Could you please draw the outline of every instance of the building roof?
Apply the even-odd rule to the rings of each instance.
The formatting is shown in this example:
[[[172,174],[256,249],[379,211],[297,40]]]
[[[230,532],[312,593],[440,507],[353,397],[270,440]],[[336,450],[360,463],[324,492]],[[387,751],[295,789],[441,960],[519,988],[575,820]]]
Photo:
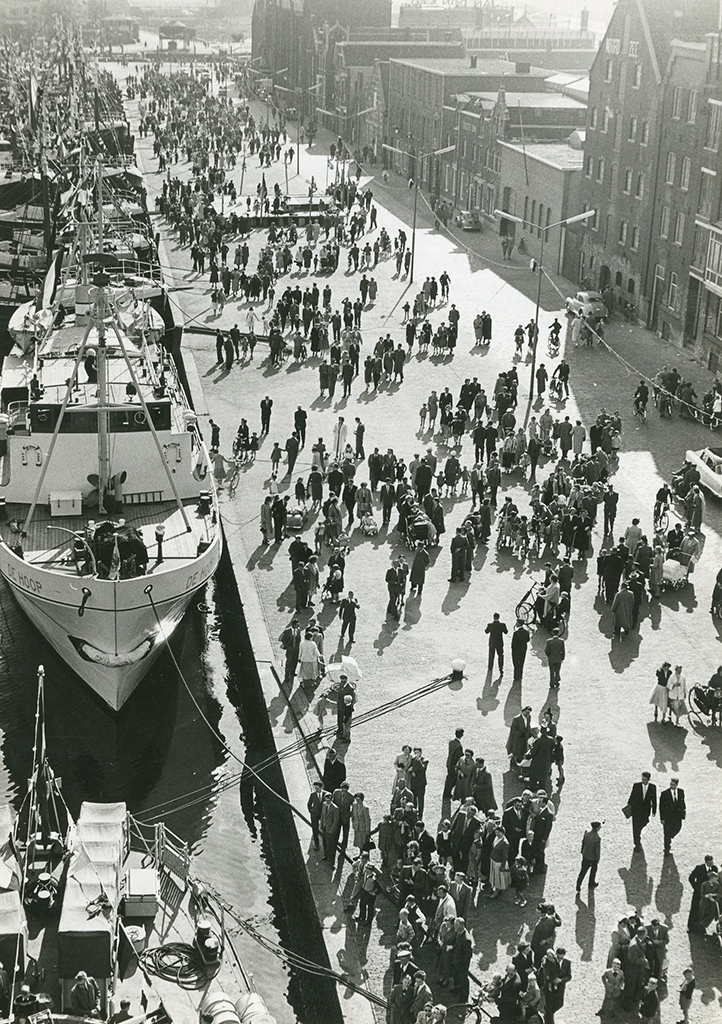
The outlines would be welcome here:
[[[566,95],[557,93],[535,92],[505,92],[506,107],[548,108],[559,109],[585,109],[586,105],[578,100]],[[485,102],[496,103],[498,96],[498,92],[473,92],[467,93],[470,99],[480,99]]]
[[[570,85],[574,82],[579,80],[579,76],[574,74],[563,72],[555,74],[546,79],[546,83],[554,88],[563,87]]]
[[[532,66],[527,73],[518,71],[515,63],[500,59],[478,60],[476,66],[472,67],[469,59],[413,58],[411,59],[394,59],[394,63],[409,66],[426,71],[447,76],[468,77],[484,77],[523,74],[527,77],[548,77],[550,70]]]
[[[525,146],[514,143],[499,142],[500,145],[524,156],[528,159],[533,159],[545,163],[563,170],[582,170],[584,161],[584,155],[582,150],[572,148],[566,143],[532,143]]]
[[[341,42],[337,44],[338,51],[347,67],[358,66],[373,66],[375,59],[388,60],[393,57],[434,55],[439,58],[452,58],[463,51],[462,43],[442,41],[414,41],[394,40],[392,41]]]

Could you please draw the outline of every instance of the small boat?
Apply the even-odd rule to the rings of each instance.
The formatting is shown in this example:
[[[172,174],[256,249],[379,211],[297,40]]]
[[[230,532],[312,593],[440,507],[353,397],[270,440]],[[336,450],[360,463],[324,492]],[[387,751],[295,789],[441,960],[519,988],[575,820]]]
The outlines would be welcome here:
[[[17,1019],[32,1020],[34,1024],[83,1021],[92,1016],[103,1019],[124,1008],[136,1024],[144,1021],[213,1024],[275,1024],[244,966],[224,922],[230,908],[217,893],[193,876],[189,848],[162,823],[146,826],[128,813],[125,803],[83,802],[76,823],[65,808],[60,785],[44,754],[44,669],[39,669],[33,774],[28,794],[14,822],[0,810],[7,841],[0,849],[0,956],[9,977],[10,1005]],[[41,894],[44,885],[52,897]]]

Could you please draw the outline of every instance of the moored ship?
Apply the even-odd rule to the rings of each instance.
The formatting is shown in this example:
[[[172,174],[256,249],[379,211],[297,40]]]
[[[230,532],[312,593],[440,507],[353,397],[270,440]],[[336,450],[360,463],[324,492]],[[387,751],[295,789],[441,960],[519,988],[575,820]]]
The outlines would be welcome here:
[[[0,497],[6,504],[0,551],[0,571],[23,609],[68,665],[113,708],[119,710],[139,683],[182,618],[192,596],[203,588],[218,564],[222,540],[210,459],[173,360],[163,343],[166,326],[152,305],[163,293],[157,265],[140,259],[131,199],[111,183],[124,169],[104,170],[99,159],[74,189],[69,208],[72,237],[62,238],[38,299],[20,306],[8,325],[16,345],[3,364],[0,394],[3,412],[0,428]],[[139,172],[130,167],[125,182],[132,185]]]

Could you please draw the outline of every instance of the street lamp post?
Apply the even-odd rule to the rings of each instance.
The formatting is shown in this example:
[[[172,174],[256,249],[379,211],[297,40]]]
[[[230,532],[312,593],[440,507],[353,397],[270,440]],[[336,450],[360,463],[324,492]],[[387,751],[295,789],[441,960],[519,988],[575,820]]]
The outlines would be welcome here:
[[[415,255],[416,226],[417,214],[418,186],[418,177],[409,178],[409,188],[413,188],[414,192],[414,199],[412,229],[411,254],[409,270],[409,283],[413,283]],[[413,157],[416,161],[416,169],[418,169],[419,161],[423,161],[424,158],[442,155],[455,150],[456,146],[449,146],[424,154],[420,153],[412,154],[406,151],[383,144],[384,149],[404,155],[410,158]]]
[[[532,358],[529,389],[529,396],[524,423],[525,428],[529,419],[534,396],[535,376],[538,340],[539,334],[539,318],[544,248],[547,232],[551,229],[586,220],[593,216],[596,211],[592,210],[559,221],[542,228],[541,237],[540,255],[538,264],[536,268],[538,272],[537,290],[534,323],[534,339],[532,349]],[[523,219],[504,211],[496,209],[494,214],[522,225],[526,224]]]
[[[305,89],[298,88],[295,90],[287,89],[281,86],[276,87],[286,92],[293,92],[297,97],[297,135],[296,158],[296,174],[300,175],[300,137],[302,112],[301,105],[301,99],[304,94],[312,92],[317,89],[321,88],[323,83],[319,82]]]

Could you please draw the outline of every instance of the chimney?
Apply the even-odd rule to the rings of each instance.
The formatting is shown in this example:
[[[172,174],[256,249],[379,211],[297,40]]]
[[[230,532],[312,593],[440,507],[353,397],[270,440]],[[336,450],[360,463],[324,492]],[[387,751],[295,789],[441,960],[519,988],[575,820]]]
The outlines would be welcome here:
[[[589,11],[587,8],[583,8],[581,12],[580,25],[580,29],[582,33],[587,33],[589,26]]]
[[[471,55],[470,58],[470,68],[472,69],[476,69],[477,67],[477,55]]]

